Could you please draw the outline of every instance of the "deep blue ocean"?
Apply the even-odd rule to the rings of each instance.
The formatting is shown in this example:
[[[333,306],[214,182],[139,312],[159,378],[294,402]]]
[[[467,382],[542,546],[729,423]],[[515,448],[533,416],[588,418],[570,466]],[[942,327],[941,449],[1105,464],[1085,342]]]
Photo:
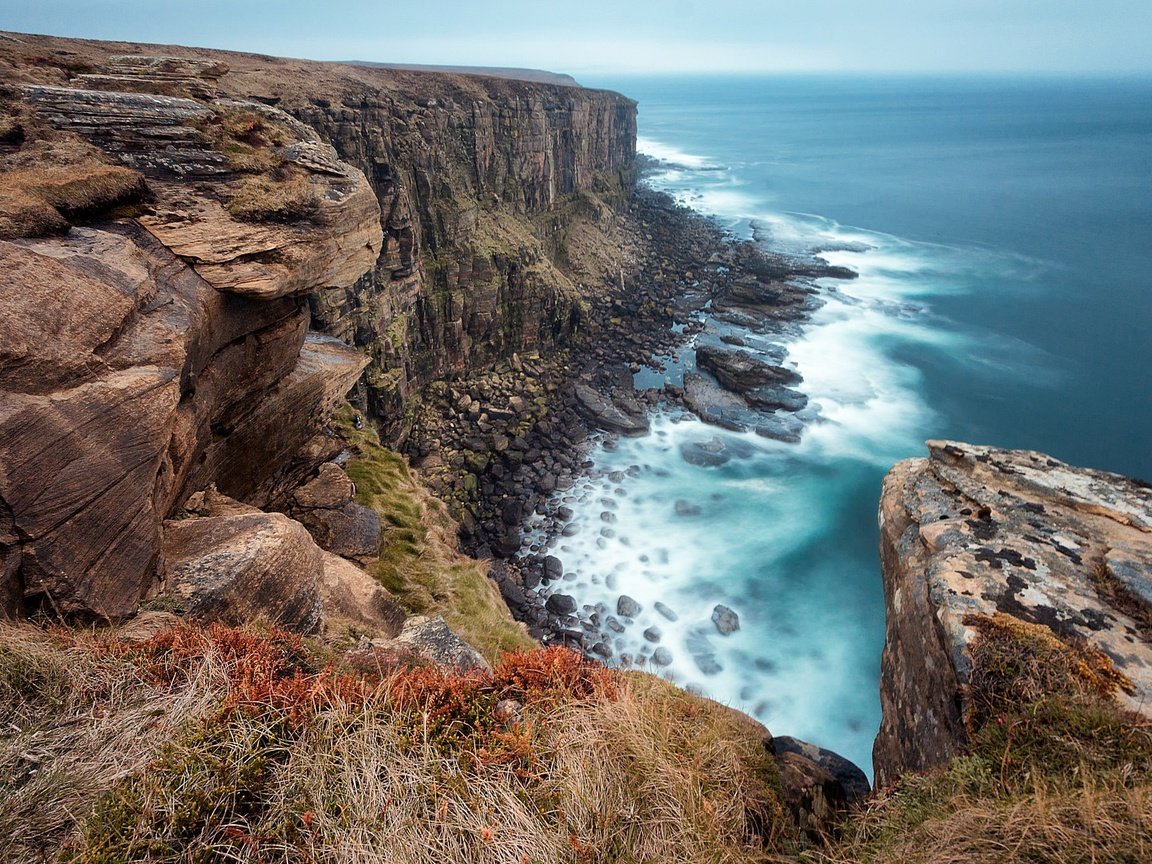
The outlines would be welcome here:
[[[818,416],[797,445],[723,432],[671,410],[656,417],[652,434],[594,453],[598,469],[623,472],[591,479],[565,495],[582,529],[555,547],[569,574],[560,590],[613,609],[621,592],[638,599],[645,609],[615,642],[615,651],[644,663],[662,646],[673,660],[663,671],[680,683],[753,713],[776,734],[796,735],[840,752],[870,771],[871,742],[879,722],[878,680],[884,625],[875,518],[881,478],[895,460],[924,453],[923,440],[943,437],[1047,452],[1065,461],[1152,479],[1152,80],[780,76],[586,79],[581,83],[618,90],[639,101],[639,150],[658,161],[649,183],[769,248],[820,254],[861,274],[851,282],[822,282],[827,303],[785,344]],[[720,467],[699,467],[682,459],[683,445],[718,438],[739,455]],[[709,621],[716,602],[738,611],[742,629],[721,637]],[[656,600],[668,606],[677,620],[655,610]]]

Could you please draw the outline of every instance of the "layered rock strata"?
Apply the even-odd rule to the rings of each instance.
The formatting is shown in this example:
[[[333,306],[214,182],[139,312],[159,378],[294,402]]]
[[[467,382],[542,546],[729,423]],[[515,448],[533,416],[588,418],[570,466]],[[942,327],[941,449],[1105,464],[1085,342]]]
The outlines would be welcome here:
[[[60,614],[111,619],[127,616],[173,572],[166,564],[190,559],[189,540],[166,550],[164,524],[191,492],[216,484],[222,492],[261,506],[275,505],[340,445],[323,434],[323,424],[369,360],[331,337],[309,334],[308,292],[349,285],[373,267],[383,241],[374,193],[361,172],[337,159],[334,150],[296,120],[264,105],[30,84],[20,89],[17,107],[37,134],[3,157],[18,165],[32,149],[120,161],[144,172],[150,201],[132,217],[99,220],[61,236],[0,241],[0,257],[11,289],[0,293],[0,554],[5,579],[4,612],[11,615],[43,605]],[[291,187],[308,203],[307,213],[280,223],[238,216],[233,205],[250,181],[275,194]],[[284,530],[308,540],[313,584],[320,573],[319,551],[298,524]],[[290,615],[301,629],[315,625],[311,599]]]
[[[966,685],[972,663],[966,649],[977,633],[966,616],[1002,613],[1045,627],[1064,642],[1082,641],[1106,654],[1130,683],[1120,699],[1125,708],[1152,717],[1152,492],[1147,485],[1112,474],[1069,466],[1043,454],[932,440],[928,458],[901,461],[885,479],[880,509],[881,551],[888,616],[881,686],[883,721],[873,750],[877,784],[890,783],[907,770],[923,770],[945,762],[965,747]]]

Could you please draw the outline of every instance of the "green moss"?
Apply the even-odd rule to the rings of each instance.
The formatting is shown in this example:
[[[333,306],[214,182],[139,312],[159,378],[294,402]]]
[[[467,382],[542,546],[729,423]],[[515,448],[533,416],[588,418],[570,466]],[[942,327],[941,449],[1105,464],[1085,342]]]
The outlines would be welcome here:
[[[455,549],[456,527],[442,506],[419,486],[402,457],[382,446],[373,428],[355,429],[352,409],[345,405],[336,418],[346,439],[358,453],[345,467],[356,486],[358,501],[380,513],[385,529],[379,560],[369,566],[369,572],[388,589],[410,614],[441,614],[450,627],[492,661],[503,652],[535,645],[511,616],[494,584],[487,578],[485,564],[460,556]]]

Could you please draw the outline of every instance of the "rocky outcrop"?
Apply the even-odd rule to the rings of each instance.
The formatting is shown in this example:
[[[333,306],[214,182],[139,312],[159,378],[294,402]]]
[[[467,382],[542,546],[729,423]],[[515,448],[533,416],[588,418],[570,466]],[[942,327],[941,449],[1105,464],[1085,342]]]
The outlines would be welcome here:
[[[0,556],[4,574],[3,610],[10,615],[42,604],[63,615],[116,619],[131,614],[163,575],[162,524],[192,492],[216,483],[223,492],[260,506],[276,505],[338,447],[322,426],[369,361],[339,341],[309,333],[308,292],[350,285],[374,265],[382,240],[374,194],[364,177],[298,121],[262,105],[29,84],[20,92],[39,137],[22,147],[104,155],[144,172],[150,207],[129,217],[87,213],[97,221],[55,237],[0,242],[0,262],[8,275],[8,290],[0,293]],[[310,203],[307,215],[275,223],[233,207],[253,181],[272,195],[295,189]],[[294,626],[313,626],[301,610]],[[18,151],[3,158],[38,158]]]
[[[490,665],[478,651],[455,634],[440,616],[414,616],[405,622],[399,636],[388,642],[374,642],[373,646],[408,651],[436,665],[450,667],[463,671],[478,669],[490,670]]]
[[[906,770],[921,770],[943,763],[962,750],[965,743],[965,687],[972,663],[966,649],[976,635],[966,616],[1002,613],[1047,628],[1063,642],[1081,641],[1104,653],[1131,684],[1120,700],[1126,708],[1152,717],[1152,492],[1147,485],[1115,475],[1067,465],[1040,453],[1002,450],[953,442],[929,441],[930,458],[901,461],[886,478],[880,507],[881,551],[888,616],[881,686],[883,721],[873,750],[877,784],[890,783]]]

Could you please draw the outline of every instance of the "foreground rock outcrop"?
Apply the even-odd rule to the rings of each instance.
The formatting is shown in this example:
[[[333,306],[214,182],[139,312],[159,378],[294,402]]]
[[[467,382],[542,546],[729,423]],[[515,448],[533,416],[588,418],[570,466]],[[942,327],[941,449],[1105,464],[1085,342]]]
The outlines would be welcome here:
[[[881,688],[883,720],[873,752],[878,785],[891,782],[905,772],[943,764],[966,746],[966,686],[972,662],[966,650],[977,635],[972,616],[1003,614],[1046,628],[1064,643],[1081,642],[1104,653],[1126,680],[1121,705],[1146,717],[1152,714],[1152,490],[1145,484],[1112,474],[1069,466],[1037,452],[1001,450],[953,442],[932,441],[929,458],[901,461],[886,478],[880,508],[881,550],[888,615]]]
[[[216,484],[221,492],[259,506],[276,505],[338,446],[322,428],[369,360],[349,346],[309,331],[308,292],[349,286],[374,265],[383,241],[376,198],[363,173],[343,162],[310,128],[264,104],[28,83],[3,93],[3,110],[21,132],[0,151],[0,210],[10,217],[13,197],[39,195],[40,205],[86,223],[46,236],[39,223],[7,219],[0,260],[9,280],[0,302],[0,610],[10,616],[43,607],[65,616],[116,619],[133,614],[141,600],[159,588],[164,576],[163,525],[191,493]],[[110,86],[140,68],[139,87],[150,87],[165,69],[188,72],[181,64],[124,63],[123,75],[84,84]],[[147,194],[117,211],[123,196],[99,191],[126,171],[125,164]],[[268,203],[287,196],[301,202],[301,212],[282,213]],[[292,615],[304,629],[315,623],[315,610]],[[219,65],[199,70],[220,75]]]

